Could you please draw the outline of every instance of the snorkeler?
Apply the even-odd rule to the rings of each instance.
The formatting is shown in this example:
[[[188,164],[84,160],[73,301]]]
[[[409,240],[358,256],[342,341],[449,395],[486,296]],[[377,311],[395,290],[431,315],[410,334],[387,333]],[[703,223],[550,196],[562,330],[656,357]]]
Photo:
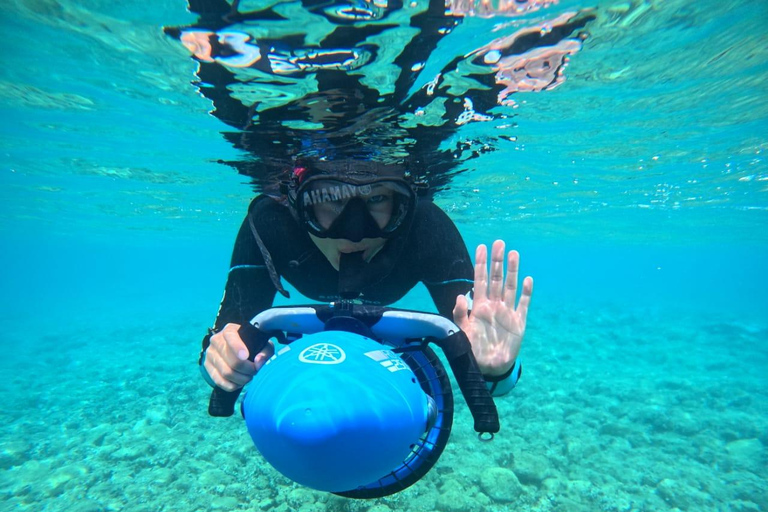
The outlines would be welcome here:
[[[487,250],[483,244],[477,248],[474,270],[461,235],[445,213],[425,197],[419,197],[424,188],[412,180],[404,167],[356,160],[331,161],[299,161],[282,184],[282,196],[260,195],[252,201],[235,243],[225,293],[213,328],[204,339],[199,363],[204,377],[211,385],[230,392],[245,386],[274,352],[270,343],[252,361],[238,330],[257,314],[271,307],[276,293],[288,296],[280,281],[282,277],[308,298],[324,302],[344,300],[377,305],[394,303],[421,281],[426,286],[440,315],[453,320],[468,336],[475,357],[493,395],[499,396],[513,389],[522,371],[517,358],[525,331],[527,313],[533,287],[532,277],[525,277],[518,307],[516,302],[519,256],[515,250],[507,253],[507,274],[504,278],[505,245],[501,240],[493,243],[489,276],[487,269]],[[471,308],[466,295],[473,292]]]

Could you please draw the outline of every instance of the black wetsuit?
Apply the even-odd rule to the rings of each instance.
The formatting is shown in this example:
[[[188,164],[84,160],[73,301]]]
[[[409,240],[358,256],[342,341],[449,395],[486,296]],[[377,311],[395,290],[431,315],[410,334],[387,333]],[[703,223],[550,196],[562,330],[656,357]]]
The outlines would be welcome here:
[[[275,271],[304,295],[314,300],[328,302],[339,300],[339,274],[316,246],[294,218],[286,205],[269,196],[260,195],[251,202],[248,216],[242,224],[235,243],[225,292],[213,330],[220,330],[228,323],[244,323],[272,305],[277,289],[249,222],[249,216],[273,263]],[[458,230],[446,214],[429,200],[419,200],[410,232],[400,240],[392,239],[365,265],[367,277],[360,283],[358,300],[364,303],[383,305],[390,304],[400,299],[420,281],[425,284],[440,314],[451,319],[456,297],[471,290],[473,283],[473,266],[464,242]],[[203,340],[203,351],[208,347],[209,335]]]

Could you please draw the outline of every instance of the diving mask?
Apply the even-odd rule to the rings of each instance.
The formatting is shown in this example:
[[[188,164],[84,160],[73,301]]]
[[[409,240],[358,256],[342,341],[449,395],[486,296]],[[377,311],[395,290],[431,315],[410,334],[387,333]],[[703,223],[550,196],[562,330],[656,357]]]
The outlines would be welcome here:
[[[415,189],[406,179],[394,177],[345,177],[321,174],[310,177],[302,181],[294,190],[291,199],[299,220],[311,234],[319,238],[346,239],[357,243],[364,238],[391,238],[407,230],[415,208],[417,198]]]

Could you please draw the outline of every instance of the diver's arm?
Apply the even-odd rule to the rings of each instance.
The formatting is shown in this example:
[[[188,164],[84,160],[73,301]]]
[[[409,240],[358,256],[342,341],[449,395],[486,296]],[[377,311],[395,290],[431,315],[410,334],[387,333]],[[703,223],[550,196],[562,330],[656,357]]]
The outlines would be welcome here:
[[[453,311],[458,295],[464,296],[471,291],[471,285],[461,284],[459,282],[435,284],[427,286],[441,315],[448,317],[454,320]],[[507,372],[501,375],[488,375],[484,373],[484,377],[488,388],[492,396],[497,397],[505,395],[511,391],[516,385],[521,375],[522,367],[519,357],[514,362]],[[469,310],[466,314],[470,314]]]
[[[266,271],[258,266],[239,266],[230,270],[223,300],[214,326],[204,338],[199,361],[202,375],[208,384],[230,391],[241,387],[248,382],[264,361],[270,357],[273,349],[270,343],[252,362],[248,360],[248,351],[238,332],[241,326],[258,314],[271,306],[276,291]]]
[[[473,283],[473,267],[468,251],[460,233],[447,214],[432,202],[420,202],[417,211],[412,228],[411,238],[414,242],[411,250],[417,253],[418,279],[424,283],[440,315],[453,320],[452,312],[458,295],[464,295],[471,291]]]
[[[237,331],[241,325],[250,321],[254,316],[272,305],[276,290],[246,218],[240,229],[234,245],[230,268],[224,294],[214,326],[203,339],[199,362],[203,376],[208,383],[229,390],[235,389],[247,383],[263,361],[271,355],[272,346],[270,345],[256,357],[255,362],[247,361],[248,352]],[[260,207],[256,199],[251,205],[251,209]]]
[[[276,290],[271,280],[262,255],[255,240],[246,217],[240,228],[234,245],[225,289],[213,327],[203,340],[202,351],[207,348],[211,334],[222,329],[229,323],[241,324],[249,321],[257,314],[271,306],[275,296]],[[257,208],[255,214],[258,215],[258,197],[252,204],[250,209]]]
[[[425,252],[420,255],[419,262],[423,269],[422,279],[429,291],[440,314],[454,321],[467,335],[472,345],[473,353],[493,395],[498,397],[513,389],[521,374],[521,366],[517,358],[525,327],[525,321],[533,283],[531,278],[525,278],[519,306],[515,309],[519,256],[515,251],[510,252],[507,279],[503,280],[504,244],[500,241],[494,243],[490,285],[487,270],[487,254],[485,246],[478,246],[474,271],[464,242],[458,230],[446,214],[435,205],[430,205],[417,215],[414,224],[416,238],[422,240],[418,247]],[[474,309],[471,310],[467,296],[474,286]]]

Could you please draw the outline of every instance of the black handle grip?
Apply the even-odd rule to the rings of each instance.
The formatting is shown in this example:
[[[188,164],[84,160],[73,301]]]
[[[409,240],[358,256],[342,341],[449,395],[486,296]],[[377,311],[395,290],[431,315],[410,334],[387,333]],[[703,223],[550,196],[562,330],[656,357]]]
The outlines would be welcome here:
[[[212,416],[217,417],[227,417],[233,415],[236,402],[243,388],[231,392],[215,387],[212,391],[209,401],[208,413]],[[249,323],[244,323],[238,331],[238,333],[249,351],[248,361],[254,361],[256,355],[263,350],[270,338],[269,335],[261,331]]]
[[[499,417],[495,404],[473,354],[469,340],[463,331],[459,331],[437,342],[438,346],[442,349],[450,365],[462,393],[473,417],[475,431],[481,433],[497,433],[500,429]]]

